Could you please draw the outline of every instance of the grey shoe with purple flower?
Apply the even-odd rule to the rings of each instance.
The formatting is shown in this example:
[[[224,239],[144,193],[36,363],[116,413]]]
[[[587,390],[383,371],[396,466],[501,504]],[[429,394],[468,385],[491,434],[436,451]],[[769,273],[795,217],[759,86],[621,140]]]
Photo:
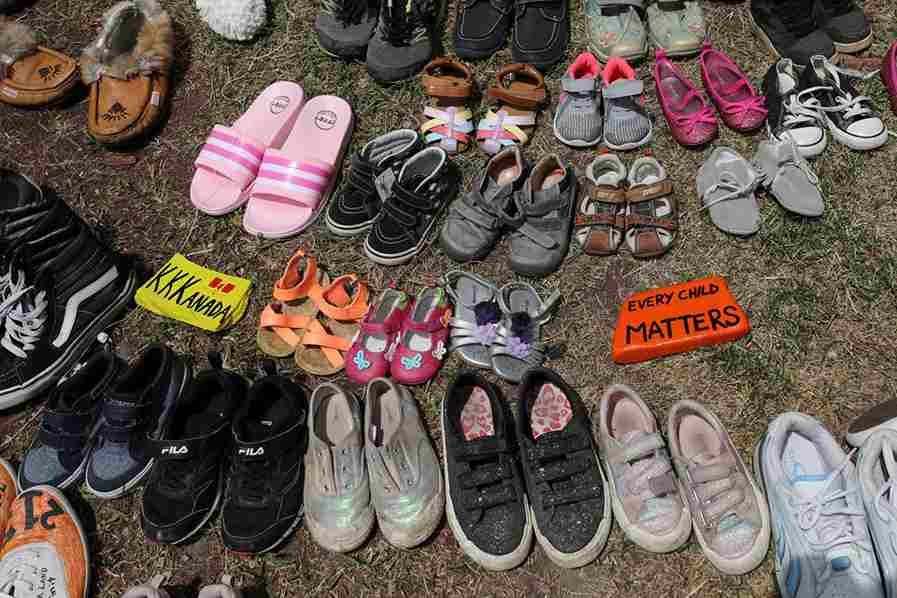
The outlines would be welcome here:
[[[497,376],[514,383],[519,383],[526,371],[531,368],[539,366],[555,352],[555,348],[548,345],[541,341],[541,327],[550,320],[552,311],[560,297],[560,292],[556,291],[544,302],[533,287],[525,283],[513,282],[502,287],[498,294],[498,302],[502,312],[502,318],[496,330],[496,336],[491,346],[491,365]]]
[[[450,322],[450,349],[458,353],[463,360],[477,367],[489,368],[493,365],[490,349],[497,336],[497,331],[502,315],[498,299],[499,292],[496,286],[479,276],[461,271],[452,271],[444,275],[444,285],[455,305],[454,314]]]

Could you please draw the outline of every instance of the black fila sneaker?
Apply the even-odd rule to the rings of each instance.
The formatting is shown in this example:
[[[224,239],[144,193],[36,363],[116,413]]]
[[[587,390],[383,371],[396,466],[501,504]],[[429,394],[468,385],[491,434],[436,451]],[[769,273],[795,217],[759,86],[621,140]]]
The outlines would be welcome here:
[[[210,352],[209,359],[212,369],[200,373],[193,379],[184,399],[175,406],[171,428],[159,439],[146,441],[146,453],[153,455],[155,462],[143,492],[142,503],[142,527],[148,540],[159,543],[176,544],[185,541],[199,531],[212,516],[219,505],[223,491],[223,468],[230,443],[233,416],[245,400],[248,387],[247,381],[239,374],[223,369],[221,355]]]
[[[40,193],[48,209],[22,196],[35,194],[25,184],[10,184],[8,175],[0,184],[0,222],[4,229],[19,229],[0,244],[4,252],[0,273],[0,319],[3,328],[0,340],[0,409],[5,409],[29,400],[51,387],[81,359],[99,333],[112,323],[127,306],[135,289],[136,274],[127,260],[99,242],[86,224],[59,199],[48,193]]]
[[[232,428],[231,464],[222,514],[222,539],[228,549],[243,553],[259,553],[268,551],[280,545],[300,523],[303,511],[303,459],[307,444],[308,391],[288,378],[273,373],[273,363],[268,363],[268,375],[256,381],[251,387],[247,401],[235,417]]]

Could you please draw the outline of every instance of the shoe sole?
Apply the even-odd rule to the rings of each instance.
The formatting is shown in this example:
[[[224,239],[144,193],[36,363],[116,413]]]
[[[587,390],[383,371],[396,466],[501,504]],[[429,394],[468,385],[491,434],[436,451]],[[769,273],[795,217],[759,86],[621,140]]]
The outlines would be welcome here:
[[[113,303],[71,342],[63,354],[52,364],[29,380],[12,390],[0,394],[0,410],[5,410],[28,401],[41,393],[58,381],[89,349],[99,333],[105,330],[127,306],[133,295],[136,285],[136,273],[132,270],[128,270],[128,279],[123,290]]]
[[[84,585],[85,591],[85,595],[89,595],[91,584],[91,577],[92,565],[90,557],[88,537],[80,520],[77,515],[76,510],[60,490],[51,486],[43,485],[38,485],[28,489],[28,491],[38,491],[48,494],[61,505],[74,523],[81,539],[83,554],[85,561]]]
[[[370,536],[373,531],[376,522],[376,518],[372,504],[369,504],[369,515],[365,514],[366,520],[362,532],[355,536],[344,539],[345,538],[334,539],[325,537],[326,533],[323,526],[319,525],[312,517],[306,517],[306,527],[316,543],[323,548],[329,551],[339,553],[346,553],[355,550],[364,544]]]
[[[340,237],[347,237],[345,238],[356,236],[369,230],[375,219],[373,219],[363,224],[352,227],[345,227],[335,223],[330,219],[329,210],[325,217],[325,224],[328,230],[333,234]]]
[[[512,569],[523,563],[530,553],[533,537],[533,520],[528,499],[524,494],[524,511],[526,519],[523,536],[520,543],[512,552],[505,555],[493,555],[479,549],[473,542],[468,539],[456,517],[451,496],[446,445],[445,406],[445,400],[443,400],[440,417],[440,423],[442,435],[443,461],[443,472],[445,479],[445,491],[446,503],[445,510],[450,527],[461,548],[467,556],[485,568],[492,571],[504,571]]]
[[[605,140],[605,144],[610,150],[617,151],[627,151],[639,148],[651,142],[653,138],[653,125],[646,137],[639,141],[618,145],[613,144]]]
[[[438,478],[439,482],[439,488],[437,494],[432,497],[429,504],[418,517],[419,521],[416,529],[410,532],[403,530],[384,521],[382,517],[377,516],[379,529],[387,541],[396,548],[411,549],[416,547],[432,536],[441,523],[445,503],[444,480],[441,474]]]
[[[641,531],[634,525],[630,523],[618,494],[610,465],[606,461],[602,464],[607,468],[603,474],[608,481],[614,517],[627,538],[645,550],[660,554],[672,552],[682,547],[688,540],[692,532],[692,518],[687,504],[683,505],[681,520],[688,524],[664,536],[657,536]],[[684,491],[677,479],[677,485],[680,496],[684,496]]]
[[[137,486],[150,472],[155,462],[155,459],[150,459],[146,466],[136,476],[117,488],[110,491],[100,491],[92,488],[87,477],[85,475],[84,485],[88,492],[99,498],[108,499],[113,499],[121,497],[127,494]],[[191,376],[190,370],[184,367],[176,396],[180,396],[184,391]]]
[[[557,131],[556,118],[552,125],[554,136],[565,145],[576,148],[586,148],[598,145],[602,141],[603,133],[594,141],[570,140],[566,139]]]
[[[851,54],[860,52],[870,47],[873,40],[873,36],[871,32],[868,36],[856,42],[846,43],[833,42],[836,52]]]
[[[582,567],[596,560],[606,545],[613,523],[611,501],[607,500],[609,489],[608,480],[593,445],[593,454],[602,479],[604,497],[603,506],[603,515],[602,520],[596,533],[586,546],[574,553],[565,553],[556,549],[541,532],[534,510],[530,507],[535,536],[538,543],[552,562],[563,568],[570,569]]]
[[[888,131],[887,127],[883,127],[882,132],[874,137],[864,138],[855,137],[846,133],[838,128],[826,114],[825,119],[825,123],[833,137],[837,142],[842,144],[855,151],[870,151],[881,147],[887,143],[888,139]]]
[[[694,56],[699,54],[702,49],[701,43],[692,48],[676,50],[669,50],[663,47],[663,45],[652,35],[650,35],[650,41],[657,49],[663,49],[667,56],[671,58],[681,58]]]

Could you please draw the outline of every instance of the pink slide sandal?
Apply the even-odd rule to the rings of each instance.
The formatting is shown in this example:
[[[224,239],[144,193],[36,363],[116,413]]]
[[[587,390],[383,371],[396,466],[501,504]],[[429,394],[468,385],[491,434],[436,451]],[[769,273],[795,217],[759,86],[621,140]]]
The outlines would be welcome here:
[[[334,96],[317,96],[305,104],[293,130],[281,149],[270,148],[266,151],[244,215],[243,224],[246,232],[267,238],[282,238],[298,234],[313,223],[324,207],[334,186],[344,153],[349,143],[353,122],[352,109],[346,101]]]
[[[304,102],[304,90],[296,83],[281,81],[270,85],[254,101],[248,110],[230,127],[216,125],[213,129],[195,162],[197,169],[191,185],[191,201],[197,209],[211,215],[222,215],[241,207],[249,198],[252,183],[256,178],[265,151],[269,148],[280,148],[293,128]]]

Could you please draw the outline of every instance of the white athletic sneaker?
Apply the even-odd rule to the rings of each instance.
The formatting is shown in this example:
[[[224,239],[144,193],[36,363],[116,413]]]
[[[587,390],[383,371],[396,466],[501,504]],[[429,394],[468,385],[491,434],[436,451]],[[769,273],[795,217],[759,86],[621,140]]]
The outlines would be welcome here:
[[[887,582],[885,586],[887,598],[896,598],[895,582],[897,578],[897,432],[890,430],[880,430],[870,435],[860,450],[857,468],[862,497],[881,572]]]
[[[817,420],[799,413],[786,413],[775,419],[755,449],[754,466],[757,477],[766,488],[772,520],[775,564],[778,585],[782,598],[883,598],[882,582],[873,550],[854,466],[839,444]]]

